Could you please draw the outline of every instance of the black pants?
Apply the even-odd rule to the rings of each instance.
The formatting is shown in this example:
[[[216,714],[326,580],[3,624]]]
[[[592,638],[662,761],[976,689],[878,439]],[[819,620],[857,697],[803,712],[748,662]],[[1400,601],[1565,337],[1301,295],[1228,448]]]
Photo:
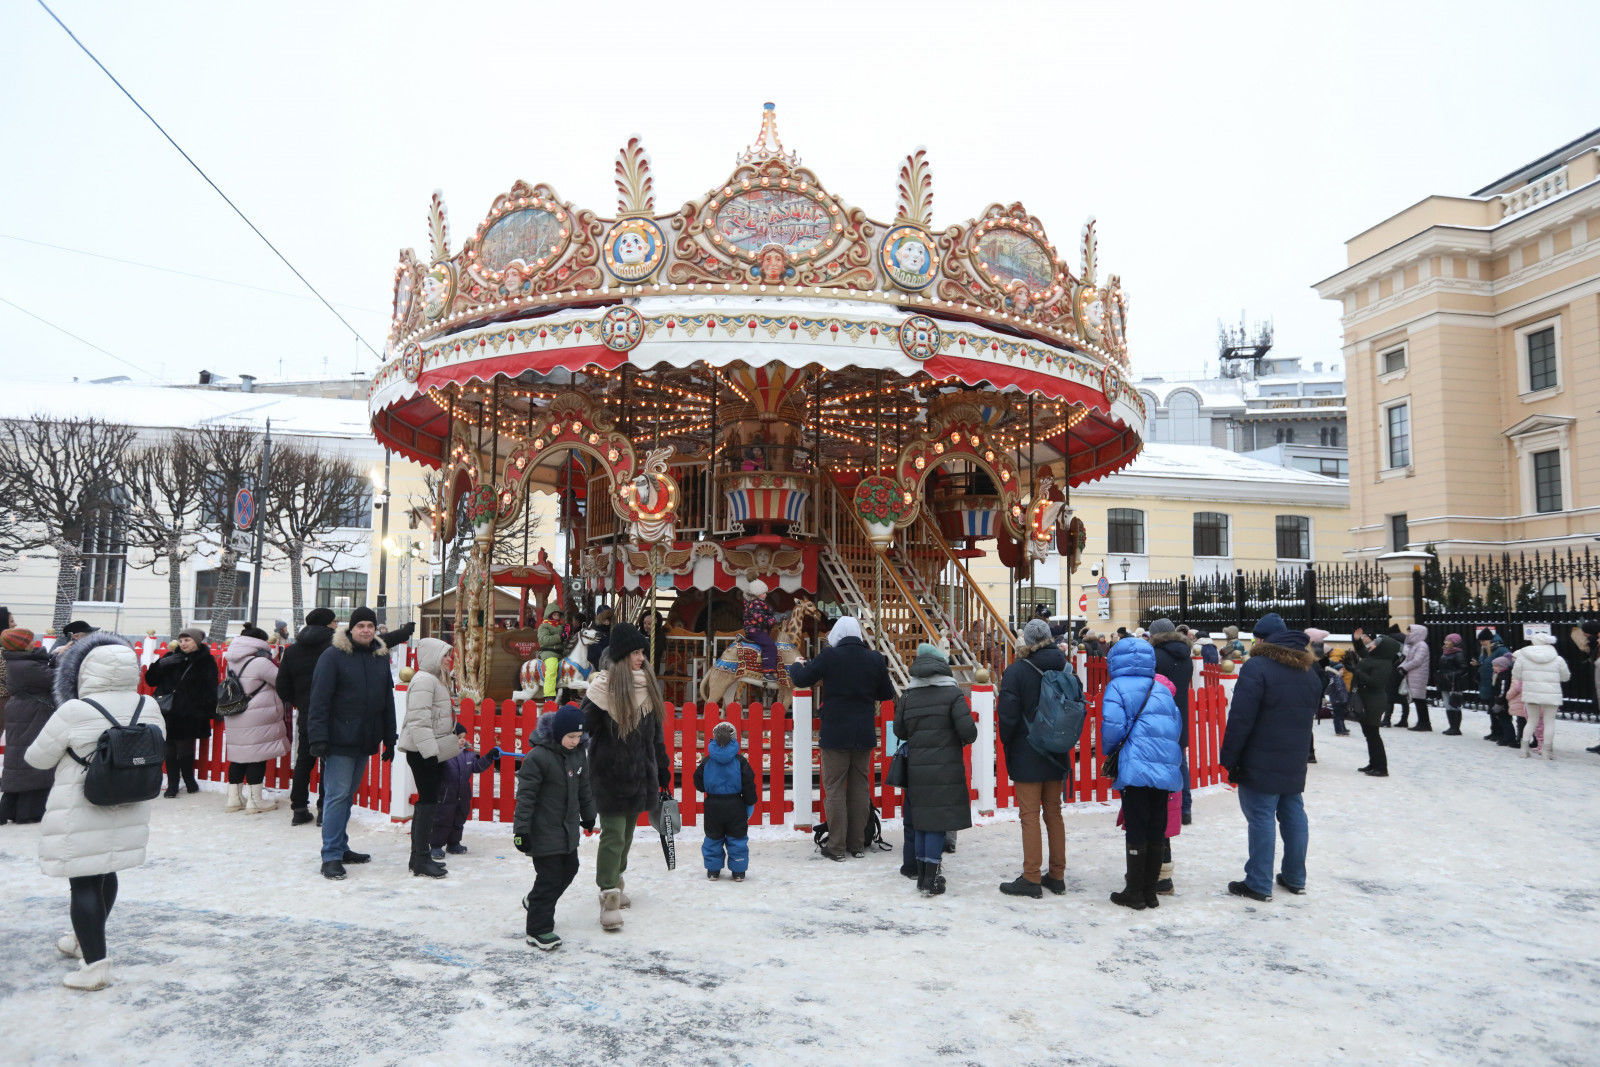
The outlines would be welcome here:
[[[290,792],[290,803],[292,809],[307,809],[309,801],[309,780],[317,760],[311,755],[308,729],[307,712],[302,709],[296,711],[296,722],[298,738]],[[318,807],[321,808],[322,788],[319,780],[319,796]]]
[[[84,961],[91,964],[106,957],[105,929],[107,918],[117,895],[118,880],[115,872],[69,878],[71,923],[83,954]]]
[[[406,752],[406,760],[411,770],[418,797],[416,803],[420,805],[437,803],[445,766],[437,759],[424,757],[414,752]]]
[[[1169,791],[1146,787],[1130,786],[1122,790],[1122,809],[1126,839],[1129,847],[1143,847],[1148,843],[1165,840],[1168,817]]]
[[[1361,729],[1366,740],[1369,754],[1369,765],[1374,771],[1387,772],[1387,762],[1385,748],[1378,725],[1369,714],[1364,712],[1361,721]]]
[[[180,780],[180,774],[185,783],[193,783],[197,741],[193,739],[168,739],[165,743],[165,764],[169,789],[176,790]]]
[[[46,805],[49,788],[0,794],[0,825],[7,822],[28,823],[36,823],[41,821]]]
[[[533,858],[536,879],[528,898],[526,929],[528,936],[554,931],[554,915],[557,902],[579,871],[579,853],[575,850],[569,853]]]
[[[229,784],[238,784],[261,785],[264,781],[266,765],[265,761],[251,762],[230,761],[227,774],[227,780]]]
[[[1431,724],[1429,712],[1429,705],[1426,699],[1413,698],[1412,703],[1417,715],[1417,725],[1426,728],[1431,728]]]

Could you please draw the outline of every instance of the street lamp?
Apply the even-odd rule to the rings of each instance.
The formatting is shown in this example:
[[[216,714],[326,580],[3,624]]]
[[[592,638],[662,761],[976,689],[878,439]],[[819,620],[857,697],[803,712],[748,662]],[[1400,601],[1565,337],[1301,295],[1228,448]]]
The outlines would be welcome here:
[[[386,609],[387,605],[387,554],[390,541],[387,534],[389,513],[389,475],[390,455],[386,448],[384,468],[381,472],[375,467],[370,470],[368,475],[374,490],[374,510],[381,510],[380,545],[380,561],[375,609],[380,625],[387,625]]]
[[[410,534],[406,534],[400,542],[391,537],[385,537],[382,542],[382,547],[387,553],[396,555],[399,560],[399,580],[402,591],[402,615],[408,619],[412,613],[411,588],[410,584],[413,560],[421,560],[426,558],[426,551],[421,544],[414,542]]]
[[[1131,563],[1125,556],[1119,564],[1124,582],[1128,579],[1128,575],[1131,568]]]

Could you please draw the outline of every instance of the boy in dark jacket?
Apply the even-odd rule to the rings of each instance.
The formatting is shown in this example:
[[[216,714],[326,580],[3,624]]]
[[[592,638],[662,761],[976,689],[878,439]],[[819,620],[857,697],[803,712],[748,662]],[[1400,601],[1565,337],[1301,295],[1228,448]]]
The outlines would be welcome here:
[[[502,754],[497,746],[480,756],[464,745],[460,754],[446,762],[438,796],[438,813],[430,839],[431,858],[443,859],[446,853],[457,855],[466,853],[468,849],[462,842],[464,827],[469,818],[474,794],[472,777],[494,767]],[[458,724],[455,731],[463,735],[466,730]]]
[[[702,854],[709,880],[719,880],[725,857],[734,882],[744,881],[749,862],[748,824],[758,797],[753,768],[740,752],[736,731],[731,722],[718,722],[708,746],[706,758],[693,773],[695,787],[705,795]]]
[[[517,775],[516,802],[513,824],[514,846],[532,860],[537,878],[525,898],[527,944],[549,952],[563,943],[553,929],[556,903],[578,873],[580,832],[593,832],[596,810],[582,737],[583,714],[578,705],[569,702],[540,721]]]

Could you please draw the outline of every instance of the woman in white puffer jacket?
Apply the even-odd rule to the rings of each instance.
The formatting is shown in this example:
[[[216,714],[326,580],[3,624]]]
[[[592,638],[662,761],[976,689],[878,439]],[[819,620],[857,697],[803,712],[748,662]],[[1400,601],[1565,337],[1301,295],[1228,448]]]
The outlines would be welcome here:
[[[1523,757],[1531,757],[1531,748],[1542,722],[1543,734],[1540,748],[1547,760],[1553,760],[1553,722],[1564,698],[1562,684],[1571,678],[1570,667],[1556,652],[1556,638],[1550,634],[1536,633],[1531,636],[1529,645],[1515,652],[1511,675],[1513,682],[1521,681],[1522,698],[1527,712],[1527,724],[1524,735]]]
[[[137,694],[140,672],[137,654],[127,642],[113,634],[94,633],[67,647],[59,659],[53,687],[58,706],[24,756],[34,768],[56,770],[41,828],[40,853],[44,874],[70,880],[72,933],[57,942],[62,954],[82,958],[82,967],[62,980],[67,987],[84,990],[100,989],[109,983],[109,962],[106,957],[105,923],[117,894],[117,871],[143,865],[148,837],[149,801],[102,807],[90,803],[83,792],[84,769],[67,750],[84,757],[93,752],[102,733],[109,727],[106,717],[85,701],[93,699],[123,726],[132,722],[137,710],[139,722],[165,727],[156,700]]]
[[[430,857],[430,839],[437,814],[439,790],[443,780],[445,765],[459,753],[460,746],[454,730],[455,718],[448,682],[453,660],[453,647],[438,639],[424,638],[419,642],[417,654],[418,669],[407,688],[406,712],[396,747],[405,754],[416,787],[417,801],[413,809],[409,868],[414,875],[443,878],[447,872],[445,866]]]

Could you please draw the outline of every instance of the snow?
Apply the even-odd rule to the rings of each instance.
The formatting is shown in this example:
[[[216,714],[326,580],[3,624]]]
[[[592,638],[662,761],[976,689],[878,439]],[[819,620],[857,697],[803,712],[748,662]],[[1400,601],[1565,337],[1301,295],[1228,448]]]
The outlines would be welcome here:
[[[242,1054],[251,1062],[755,1063],[1206,1064],[1292,1060],[1297,1063],[1593,1063],[1600,1019],[1594,1000],[1600,944],[1600,832],[1593,798],[1600,758],[1583,752],[1594,726],[1557,723],[1558,761],[1528,760],[1480,741],[1485,719],[1469,713],[1463,738],[1385,730],[1393,778],[1359,776],[1365,744],[1320,725],[1307,796],[1311,833],[1309,893],[1259,904],[1226,895],[1245,858],[1244,824],[1230,790],[1218,787],[1195,796],[1195,822],[1175,841],[1177,893],[1152,912],[1126,912],[1106,899],[1121,877],[1121,841],[1106,805],[1067,809],[1068,894],[1036,901],[999,896],[996,883],[1016,875],[1020,852],[1015,816],[984,820],[947,859],[948,894],[925,901],[897,871],[898,851],[833,865],[816,857],[808,837],[778,829],[756,831],[748,882],[706,881],[692,831],[679,840],[680,869],[666,872],[655,837],[642,829],[634,842],[626,929],[607,935],[597,927],[593,837],[582,844],[582,870],[556,913],[565,947],[549,955],[524,946],[519,899],[531,883],[530,865],[509,848],[505,826],[469,826],[470,855],[449,858],[450,877],[436,883],[406,874],[404,835],[377,816],[359,816],[352,842],[375,856],[341,884],[319,878],[315,827],[290,828],[288,813],[222,815],[219,791],[157,801],[147,865],[124,873],[109,932],[114,985],[93,995],[63,990],[55,939],[67,929],[66,884],[38,873],[36,827],[0,827],[0,1055],[8,1062],[204,1063]]]
[[[16,381],[0,392],[0,420],[26,420],[38,415],[92,417],[136,427],[166,429],[193,428],[212,423],[261,427],[270,417],[275,432],[303,436],[332,436],[371,441],[371,425],[366,402],[272,393],[136,385],[132,384],[50,383]]]
[[[1209,446],[1146,442],[1137,460],[1117,474],[1126,477],[1176,477],[1202,479],[1212,481],[1294,484],[1313,486],[1341,485],[1345,483],[1320,475],[1268,463],[1225,449]]]

